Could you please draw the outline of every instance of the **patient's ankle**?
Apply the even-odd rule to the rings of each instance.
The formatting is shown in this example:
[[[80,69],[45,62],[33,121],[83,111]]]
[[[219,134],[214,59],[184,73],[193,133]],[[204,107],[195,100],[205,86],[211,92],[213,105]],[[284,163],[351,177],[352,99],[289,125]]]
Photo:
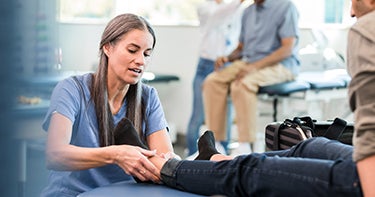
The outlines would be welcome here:
[[[209,160],[212,161],[217,161],[230,160],[234,158],[231,156],[229,156],[221,154],[214,154],[214,156],[213,154]]]

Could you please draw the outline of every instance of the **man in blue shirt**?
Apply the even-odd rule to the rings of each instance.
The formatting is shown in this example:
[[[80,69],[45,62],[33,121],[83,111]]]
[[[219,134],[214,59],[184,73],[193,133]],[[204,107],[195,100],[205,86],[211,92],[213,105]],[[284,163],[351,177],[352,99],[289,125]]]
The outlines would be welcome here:
[[[298,22],[299,14],[294,4],[289,0],[254,0],[254,4],[245,9],[243,14],[241,31],[238,46],[230,55],[217,58],[215,65],[216,71],[209,75],[206,79],[203,86],[203,93],[206,121],[208,129],[215,132],[215,136],[218,141],[225,141],[226,136],[225,131],[226,117],[226,99],[229,93],[233,103],[236,114],[236,121],[238,132],[239,147],[231,152],[233,156],[251,152],[251,145],[256,139],[257,94],[259,87],[292,80],[298,72],[299,62],[297,58],[298,28]],[[223,64],[231,62],[229,66],[224,67]]]

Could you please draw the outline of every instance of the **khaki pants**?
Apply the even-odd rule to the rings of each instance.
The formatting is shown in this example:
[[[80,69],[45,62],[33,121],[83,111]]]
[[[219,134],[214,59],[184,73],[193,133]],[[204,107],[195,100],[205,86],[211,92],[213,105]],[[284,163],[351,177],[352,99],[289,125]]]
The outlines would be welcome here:
[[[281,64],[277,64],[257,71],[246,76],[240,81],[235,81],[237,73],[244,67],[248,66],[246,62],[242,61],[235,61],[230,65],[219,71],[216,71],[207,76],[203,86],[203,97],[205,116],[207,127],[215,133],[215,137],[217,141],[222,141],[226,140],[226,135],[225,131],[226,126],[227,96],[230,94],[236,115],[236,122],[238,130],[238,142],[254,142],[256,139],[257,104],[257,93],[260,86],[264,86],[291,80],[294,78],[293,74]]]

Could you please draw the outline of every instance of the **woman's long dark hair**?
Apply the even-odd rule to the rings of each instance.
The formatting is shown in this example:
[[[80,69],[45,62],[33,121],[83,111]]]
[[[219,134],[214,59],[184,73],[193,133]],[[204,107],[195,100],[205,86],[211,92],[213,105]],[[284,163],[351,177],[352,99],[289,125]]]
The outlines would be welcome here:
[[[100,56],[98,68],[95,74],[94,73],[90,90],[95,107],[98,123],[100,146],[114,145],[114,137],[113,133],[114,127],[114,122],[108,100],[107,80],[108,66],[108,58],[102,49],[107,43],[115,44],[122,36],[135,29],[149,32],[152,36],[154,40],[152,48],[154,48],[156,41],[155,33],[149,23],[142,17],[132,14],[123,14],[115,17],[108,23],[102,35],[99,50],[99,54]],[[127,104],[127,110],[126,115],[133,123],[136,129],[141,133],[142,131],[142,121],[144,117],[145,107],[142,101],[142,83],[140,79],[138,83],[130,86],[125,97]]]

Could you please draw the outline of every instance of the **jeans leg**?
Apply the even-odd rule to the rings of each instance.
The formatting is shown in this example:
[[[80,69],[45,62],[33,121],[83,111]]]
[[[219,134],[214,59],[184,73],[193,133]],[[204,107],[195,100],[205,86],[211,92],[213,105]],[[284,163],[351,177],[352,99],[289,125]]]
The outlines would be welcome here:
[[[318,159],[337,160],[337,159],[352,160],[353,146],[347,145],[335,140],[331,140],[324,137],[316,137],[301,142],[291,148],[286,150],[265,152],[266,156],[272,156],[277,155],[283,157],[295,157],[314,158]]]
[[[214,66],[214,62],[206,59],[200,58],[198,64],[197,68],[193,82],[193,104],[192,113],[189,122],[187,132],[187,139],[188,155],[194,154],[197,150],[197,141],[199,137],[199,127],[203,124],[204,120],[204,113],[202,93],[202,86],[203,82],[207,75],[213,71]]]
[[[199,136],[199,129],[202,124],[203,124],[204,120],[204,114],[202,97],[201,88],[201,84],[204,80],[204,76],[202,76],[197,73],[194,79],[193,84],[193,104],[192,113],[189,121],[187,133],[187,135],[188,155],[194,154],[197,150],[197,140]]]
[[[204,195],[209,195],[244,196],[310,196],[314,197],[319,196],[362,196],[361,191],[356,170],[355,163],[349,160],[340,160],[336,161],[317,159],[285,157],[268,157],[264,154],[253,153],[249,155],[239,156],[232,160],[218,162],[202,161],[185,161],[169,160],[163,168],[161,172],[163,181],[166,185],[183,190]]]
[[[226,139],[225,141],[221,141],[221,143],[225,149],[228,154],[229,149],[228,145],[230,144],[232,133],[232,126],[233,120],[232,109],[233,109],[231,100],[228,96],[227,103],[227,118],[226,123],[227,121],[226,128]]]

